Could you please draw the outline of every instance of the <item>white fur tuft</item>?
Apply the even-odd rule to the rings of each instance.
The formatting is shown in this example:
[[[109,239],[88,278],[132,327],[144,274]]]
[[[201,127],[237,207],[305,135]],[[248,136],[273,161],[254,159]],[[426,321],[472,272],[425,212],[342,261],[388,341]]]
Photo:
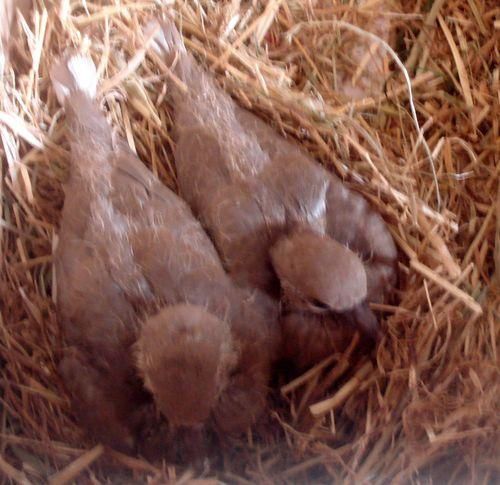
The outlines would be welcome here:
[[[166,40],[164,36],[163,31],[160,24],[157,20],[152,20],[148,22],[144,29],[144,37],[147,38],[153,36],[153,41],[151,42],[151,46],[155,51],[156,53],[161,55],[163,52],[166,44]]]
[[[90,57],[80,54],[63,57],[59,62],[55,64],[51,70],[51,79],[59,102],[63,105],[65,99],[73,92],[81,92],[85,94],[90,98],[95,98],[97,89],[97,73],[95,65]]]
[[[173,20],[169,17],[164,17],[161,22],[161,23],[156,20],[149,21],[144,30],[144,35],[146,38],[155,35],[152,44],[153,49],[160,55],[167,58],[170,63],[175,56],[176,53],[183,54],[187,52],[183,42],[182,37],[177,29]]]
[[[91,58],[86,56],[77,55],[71,58],[68,62],[68,68],[76,82],[76,87],[87,94],[92,98],[96,96],[97,80],[97,73],[96,68]]]

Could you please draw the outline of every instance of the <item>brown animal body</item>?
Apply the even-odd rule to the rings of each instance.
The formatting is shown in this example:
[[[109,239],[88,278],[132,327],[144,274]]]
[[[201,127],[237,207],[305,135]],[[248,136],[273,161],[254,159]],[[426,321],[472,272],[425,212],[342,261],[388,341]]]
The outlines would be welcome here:
[[[316,343],[316,349],[301,349],[301,335],[317,323],[316,313],[330,315],[330,325],[335,325],[341,320],[355,323],[372,336],[378,334],[378,323],[366,302],[383,302],[395,280],[396,249],[392,238],[380,215],[370,207],[363,197],[347,189],[338,178],[324,169],[294,143],[285,139],[254,115],[238,106],[195,61],[185,48],[172,20],[166,20],[156,44],[188,89],[187,94],[173,86],[172,95],[175,117],[176,150],[175,159],[181,193],[208,230],[230,274],[238,283],[259,288],[276,297],[280,286],[286,298],[286,306],[290,312],[300,311],[304,327],[299,334],[293,331],[298,325],[284,325],[285,348],[295,348],[294,359],[299,366],[308,365],[326,356],[334,347],[331,338]],[[309,255],[309,264],[304,264],[304,251],[289,249],[294,245],[304,247],[313,245],[317,250]],[[286,277],[282,274],[284,266],[289,268]],[[316,357],[304,360],[302,354]],[[316,335],[318,328],[311,328]]]
[[[271,356],[275,353],[276,307],[264,294],[235,287],[226,275],[213,245],[185,203],[159,181],[112,131],[94,100],[97,79],[94,65],[89,58],[77,55],[65,59],[53,68],[51,76],[58,99],[65,109],[71,146],[71,173],[65,187],[65,200],[55,261],[58,296],[58,311],[68,347],[60,364],[61,374],[70,392],[77,416],[94,437],[115,447],[130,449],[144,424],[153,400],[173,426],[213,426],[217,431],[242,432],[254,422],[264,407]]]

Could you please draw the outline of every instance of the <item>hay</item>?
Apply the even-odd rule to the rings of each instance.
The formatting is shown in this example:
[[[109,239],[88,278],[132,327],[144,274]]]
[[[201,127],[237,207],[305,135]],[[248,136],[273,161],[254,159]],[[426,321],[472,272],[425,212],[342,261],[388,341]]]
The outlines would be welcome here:
[[[356,9],[353,2],[277,0],[262,2],[182,0],[175,3],[188,48],[217,75],[219,82],[239,101],[300,143],[376,205],[388,223],[401,251],[401,279],[395,304],[376,305],[387,331],[374,359],[353,360],[355,341],[344,355],[336,355],[284,386],[270,405],[269,421],[230,451],[222,449],[219,463],[203,472],[199,482],[213,483],[212,477],[231,482],[369,481],[374,483],[418,481],[493,483],[499,479],[500,380],[498,362],[500,287],[499,91],[498,10],[495,0],[435,0],[429,10],[420,2],[380,7],[373,0]],[[62,343],[54,311],[52,255],[63,198],[60,184],[67,173],[68,156],[63,123],[47,74],[53,59],[69,44],[91,51],[103,80],[101,87],[109,117],[133,149],[168,186],[175,188],[166,87],[171,74],[150,50],[140,30],[147,18],[172,4],[152,0],[107,2],[37,0],[12,37],[1,35],[5,54],[9,40],[11,56],[0,79],[1,194],[0,353],[2,361],[1,388],[0,473],[12,482],[25,483],[47,480],[61,484],[74,479],[189,483],[199,474],[170,464],[152,464],[89,444],[71,416],[68,400],[55,369]],[[411,96],[400,69],[388,57],[383,63],[390,74],[382,92],[368,91],[352,100],[343,95],[346,80],[366,80],[371,57],[354,66],[349,49],[361,46],[365,52],[376,53],[378,43],[339,27],[352,24],[381,35],[391,20],[391,41],[412,79]],[[373,28],[375,13],[382,14],[382,27]],[[367,76],[380,84],[382,75]]]

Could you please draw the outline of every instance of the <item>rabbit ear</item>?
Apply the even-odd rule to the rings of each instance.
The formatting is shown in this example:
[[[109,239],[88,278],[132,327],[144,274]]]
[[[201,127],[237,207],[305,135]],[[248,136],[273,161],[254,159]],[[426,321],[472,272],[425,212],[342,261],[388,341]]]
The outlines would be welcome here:
[[[66,54],[51,68],[50,76],[59,102],[62,106],[65,100],[73,93],[79,91],[84,93],[91,99],[96,96],[97,86],[97,73],[95,65],[90,57],[80,54]]]
[[[314,305],[318,305],[337,312],[349,310],[364,300],[367,294],[367,279],[363,264],[357,255],[344,246],[329,237],[311,232],[297,231],[288,236],[281,239],[271,250],[271,258],[273,266],[279,278],[283,291],[290,291],[291,295],[298,295]]]

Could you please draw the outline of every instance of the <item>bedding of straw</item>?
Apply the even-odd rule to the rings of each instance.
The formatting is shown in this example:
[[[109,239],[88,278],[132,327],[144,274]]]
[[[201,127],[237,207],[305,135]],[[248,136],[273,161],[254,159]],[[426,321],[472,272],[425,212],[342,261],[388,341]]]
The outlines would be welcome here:
[[[76,479],[90,483],[106,481],[200,482],[340,482],[497,483],[500,478],[500,381],[498,355],[500,319],[499,65],[500,10],[495,0],[414,1],[403,4],[369,0],[357,8],[354,0],[226,0],[133,1],[35,0],[9,33],[6,13],[1,12],[4,74],[0,76],[1,197],[0,220],[0,354],[1,360],[0,481],[24,483],[46,481],[61,484]],[[56,317],[52,255],[63,198],[61,183],[67,174],[69,160],[62,114],[47,77],[51,63],[66,47],[75,46],[92,53],[100,74],[102,102],[112,122],[140,157],[167,185],[175,189],[168,97],[169,70],[148,48],[151,41],[140,33],[148,18],[174,6],[187,46],[237,100],[301,144],[377,207],[389,225],[400,250],[400,281],[393,305],[376,306],[386,332],[374,358],[352,359],[356,338],[345,355],[334,355],[302,376],[274,391],[266,421],[201,472],[167,463],[154,464],[113,452],[89,441],[75,423],[65,391],[55,369],[62,342]],[[354,77],[379,86],[348,99],[343,84]],[[370,54],[385,52],[386,84],[379,69],[371,71]],[[361,46],[369,54],[361,63],[351,50]],[[382,40],[389,27],[395,58]],[[351,25],[376,32],[371,38]]]

